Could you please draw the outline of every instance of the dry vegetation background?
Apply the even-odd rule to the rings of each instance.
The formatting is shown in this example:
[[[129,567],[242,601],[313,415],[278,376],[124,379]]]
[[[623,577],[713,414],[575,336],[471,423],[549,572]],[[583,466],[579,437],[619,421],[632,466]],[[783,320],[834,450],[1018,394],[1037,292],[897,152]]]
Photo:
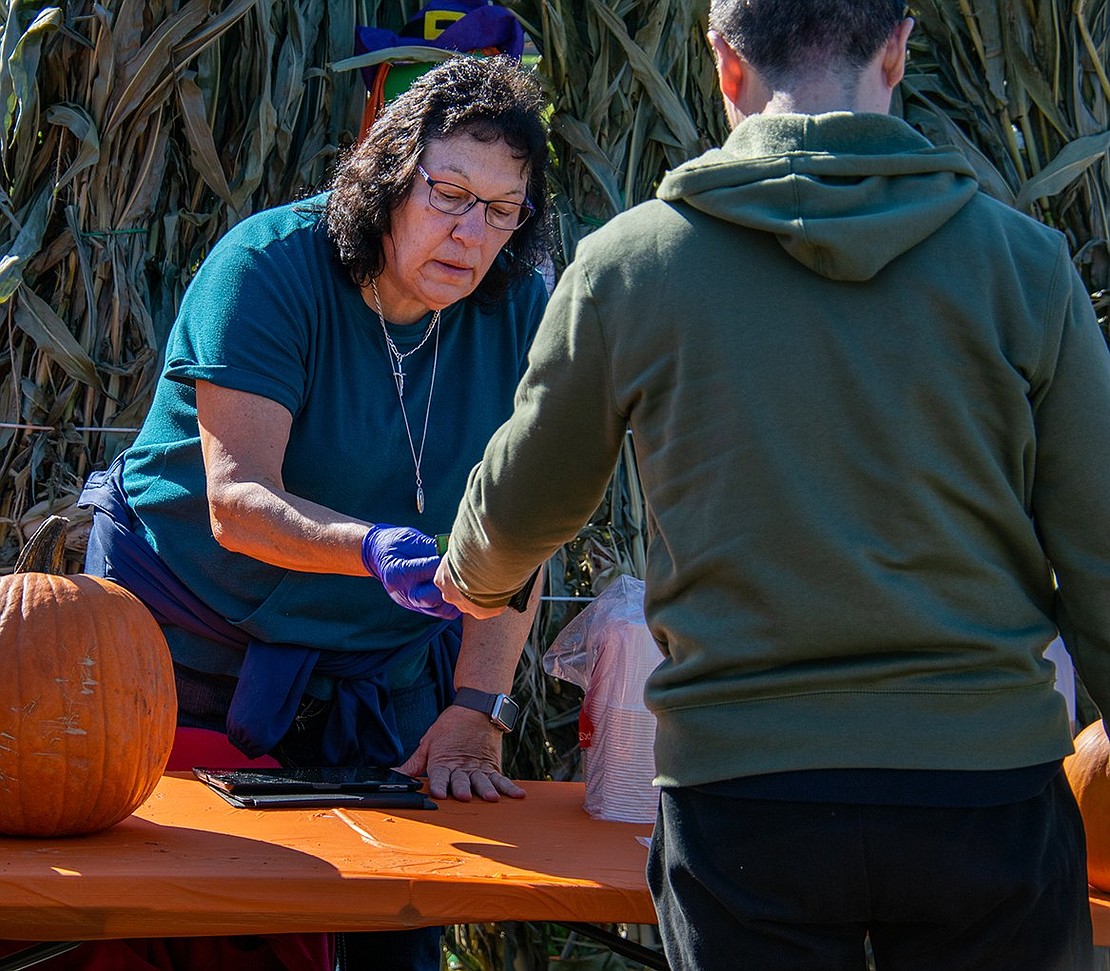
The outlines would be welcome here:
[[[0,572],[9,570],[29,533],[50,512],[70,517],[70,568],[79,570],[87,520],[73,503],[89,470],[102,467],[132,440],[150,400],[166,335],[185,287],[210,247],[235,221],[323,184],[337,155],[357,134],[364,92],[357,71],[334,68],[351,54],[356,23],[397,28],[420,7],[414,0],[126,0],[46,4],[0,0],[0,107],[0,312]],[[975,164],[985,190],[1064,232],[1104,326],[1110,309],[1110,84],[1108,0],[922,0],[911,5],[919,24],[896,110],[935,141],[958,145]],[[723,139],[725,130],[704,35],[705,4],[673,0],[508,0],[541,54],[537,68],[551,92],[555,265],[564,266],[577,240],[617,212],[649,197],[665,169]],[[579,692],[542,674],[541,652],[584,600],[549,599],[518,673],[518,695],[526,701],[524,726],[507,753],[510,771],[523,778],[570,778],[577,769],[576,726]],[[630,449],[595,520],[554,561],[547,592],[551,598],[590,597],[620,572],[643,574],[643,508]],[[561,954],[560,968],[623,967],[553,928],[457,927],[451,936],[455,966],[534,968]]]

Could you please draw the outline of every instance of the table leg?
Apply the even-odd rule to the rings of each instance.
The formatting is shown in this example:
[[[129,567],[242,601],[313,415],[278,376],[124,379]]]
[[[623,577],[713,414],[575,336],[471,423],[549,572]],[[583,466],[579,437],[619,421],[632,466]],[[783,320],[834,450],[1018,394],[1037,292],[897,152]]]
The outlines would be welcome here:
[[[77,948],[83,942],[44,942],[32,944],[21,950],[0,958],[0,971],[21,971]]]
[[[669,966],[664,955],[658,951],[622,937],[599,926],[588,923],[560,922],[566,928],[606,946],[613,952],[641,963],[644,967],[660,971],[669,971]]]

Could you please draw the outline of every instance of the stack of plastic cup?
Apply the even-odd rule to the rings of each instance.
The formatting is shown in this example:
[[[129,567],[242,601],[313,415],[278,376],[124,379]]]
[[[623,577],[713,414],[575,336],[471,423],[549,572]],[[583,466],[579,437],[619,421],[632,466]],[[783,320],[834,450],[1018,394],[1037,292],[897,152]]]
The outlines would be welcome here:
[[[610,705],[589,705],[587,700],[587,712],[594,725],[590,745],[582,750],[585,797],[584,809],[594,818],[617,821],[646,823],[655,821],[659,792],[653,787],[655,716],[645,708],[621,707]]]
[[[644,581],[625,575],[615,579],[591,605],[565,626],[543,658],[546,672],[578,685],[585,692],[580,723],[580,735],[586,811],[595,818],[628,822],[654,822],[659,794],[653,787],[655,718],[643,702],[646,679],[660,661],[660,653],[643,616]]]
[[[643,702],[644,683],[660,657],[645,628],[636,623],[623,630],[609,629],[610,639],[598,649],[583,705],[586,718],[593,728],[592,735],[582,750],[586,811],[595,818],[629,822],[651,822],[655,819],[659,793],[651,784],[655,773],[653,748],[656,728],[655,718]],[[643,649],[633,649],[646,636]]]

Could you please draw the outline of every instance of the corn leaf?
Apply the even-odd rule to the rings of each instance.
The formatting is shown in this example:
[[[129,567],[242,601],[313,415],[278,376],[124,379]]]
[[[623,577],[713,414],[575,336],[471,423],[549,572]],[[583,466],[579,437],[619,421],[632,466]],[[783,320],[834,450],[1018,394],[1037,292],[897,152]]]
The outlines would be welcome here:
[[[28,262],[41,248],[51,204],[51,194],[44,188],[21,215],[21,219],[16,236],[8,250],[0,260],[0,303],[7,301],[23,281],[23,272]]]
[[[1096,163],[1107,161],[1107,154],[1110,149],[1110,131],[1082,137],[1069,142],[1042,171],[1023,184],[1013,203],[1016,208],[1026,209],[1036,200],[1057,195],[1069,187]]]
[[[54,360],[67,374],[99,390],[101,389],[101,381],[95,365],[89,356],[72,335],[66,325],[50,306],[31,289],[25,287],[16,293],[14,319],[18,327],[30,336],[40,350]]]
[[[59,190],[72,180],[78,173],[98,162],[100,157],[99,136],[94,122],[87,112],[78,105],[63,103],[51,105],[45,116],[47,123],[64,127],[74,136],[78,143],[77,154],[58,180],[54,191]]]
[[[192,74],[185,74],[176,82],[187,139],[192,152],[192,160],[198,172],[208,186],[230,207],[237,208],[220,162],[211,128],[207,120],[203,96]]]
[[[578,153],[577,160],[589,170],[598,184],[605,193],[612,215],[622,211],[625,207],[616,179],[615,169],[598,144],[587,126],[576,119],[563,115],[555,115],[551,120],[552,131],[563,137]]]

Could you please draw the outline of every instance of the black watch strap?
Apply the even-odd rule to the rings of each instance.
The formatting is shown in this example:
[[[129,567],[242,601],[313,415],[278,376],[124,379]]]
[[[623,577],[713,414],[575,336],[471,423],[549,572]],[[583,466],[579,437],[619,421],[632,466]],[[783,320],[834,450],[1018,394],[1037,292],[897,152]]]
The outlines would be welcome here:
[[[456,692],[453,704],[481,712],[487,715],[492,723],[502,731],[508,733],[515,728],[519,713],[519,706],[510,696],[502,693],[490,693],[467,687],[459,687]]]

